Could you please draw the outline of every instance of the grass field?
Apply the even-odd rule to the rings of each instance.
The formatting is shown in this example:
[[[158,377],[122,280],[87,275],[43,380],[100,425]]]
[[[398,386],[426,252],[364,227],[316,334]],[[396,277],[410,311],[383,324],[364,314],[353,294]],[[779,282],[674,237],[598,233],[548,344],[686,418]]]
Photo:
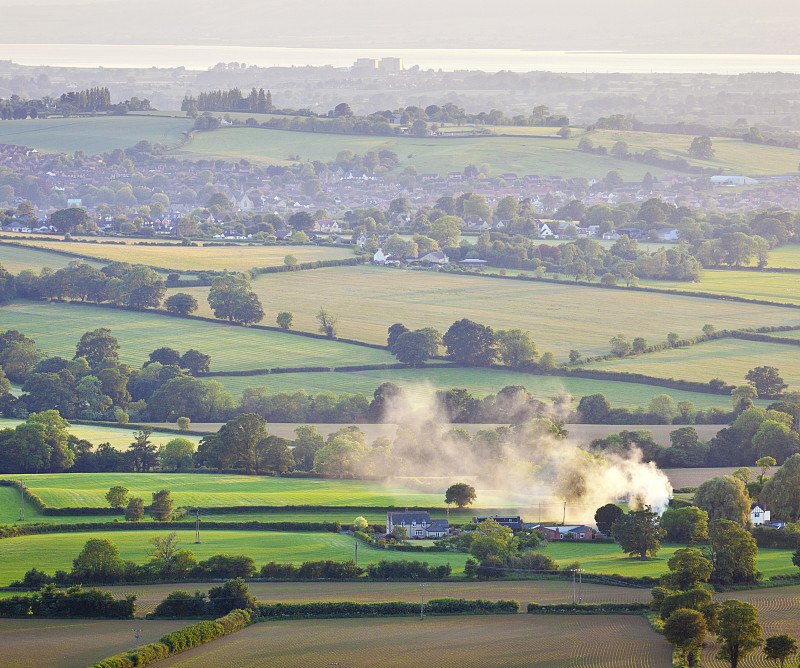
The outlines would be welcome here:
[[[800,244],[789,244],[773,249],[769,252],[768,261],[768,267],[779,267],[800,268]]]
[[[181,139],[182,133],[191,129],[192,121],[186,118],[150,118],[138,116],[102,116],[91,118],[73,118],[35,119],[0,124],[0,144],[19,145],[37,149],[41,152],[50,153],[56,152],[71,153],[82,149],[88,156],[110,151],[116,148],[129,148],[142,140],[169,145],[173,145]]]
[[[300,533],[244,531],[223,531],[201,530],[201,545],[194,544],[195,531],[191,530],[177,530],[179,546],[190,549],[198,560],[206,559],[215,554],[246,555],[252,557],[258,567],[270,561],[300,563],[310,560],[327,559],[338,561],[352,560],[354,553],[353,538],[346,535],[304,532]],[[47,534],[0,540],[0,585],[4,585],[23,576],[26,571],[33,567],[52,573],[57,569],[70,569],[73,560],[79,553],[88,539],[100,536],[108,539],[118,546],[122,558],[141,563],[148,561],[152,548],[149,541],[152,537],[165,535],[165,531],[128,531],[130,532]],[[413,558],[409,553],[376,549],[359,543],[359,564],[364,565],[372,561],[387,559],[392,561]],[[451,564],[454,573],[461,573],[468,555],[448,552],[419,555],[431,565]]]
[[[400,137],[375,137],[296,132],[264,129],[232,128],[213,132],[197,133],[190,143],[173,152],[177,156],[193,160],[212,157],[238,161],[243,158],[257,163],[283,165],[290,164],[289,155],[298,155],[304,161],[332,161],[340,151],[350,150],[357,154],[386,149],[396,152],[400,160],[399,169],[411,165],[421,172],[445,174],[451,171],[462,171],[468,164],[489,165],[492,177],[506,173],[596,177],[601,178],[610,170],[617,170],[627,181],[640,181],[647,171],[660,178],[671,171],[630,161],[584,153],[577,150],[577,139],[571,140],[518,137],[475,137],[452,139]]]
[[[75,345],[84,332],[107,326],[120,341],[120,360],[140,367],[148,358],[148,354],[158,347],[165,346],[176,348],[181,352],[194,348],[212,356],[211,369],[223,371],[243,370],[257,368],[348,365],[359,364],[392,363],[396,361],[389,352],[333,341],[315,339],[277,332],[251,329],[219,323],[209,323],[156,314],[148,314],[84,305],[21,301],[0,308],[0,322],[3,328],[19,330],[36,341],[38,347],[48,355],[59,355],[69,359],[74,355]]]
[[[135,641],[132,622],[128,620],[105,620],[1,619],[0,624],[0,664],[6,668],[82,668],[102,659],[134,648]],[[188,622],[181,620],[152,621],[146,620],[136,620],[135,627],[141,631],[140,645],[154,642],[164,635],[186,626]]]
[[[319,247],[310,245],[287,246],[240,245],[219,247],[211,246],[182,246],[178,244],[167,246],[149,246],[134,244],[108,244],[67,242],[44,239],[35,241],[23,240],[19,242],[34,248],[66,251],[94,257],[103,260],[122,261],[179,270],[240,271],[258,267],[283,265],[285,255],[292,254],[301,262],[350,258],[354,255],[350,248]],[[63,260],[65,265],[72,259],[53,253],[41,253],[35,258],[25,258],[28,262],[53,258],[50,265],[42,264],[38,266],[53,266],[52,262]],[[15,251],[26,252],[18,248],[6,248],[0,247],[0,260],[5,266],[4,252],[13,257]]]
[[[58,269],[67,266],[74,258],[33,248],[23,248],[0,245],[0,265],[10,272],[16,274],[26,269],[30,269],[39,273],[43,266]],[[102,262],[89,261],[88,263],[97,268],[104,266]]]
[[[413,618],[294,621],[257,624],[230,636],[163,661],[162,666],[188,668],[215,668],[222,665],[241,668],[328,666],[373,667],[438,666],[442,668],[482,668],[535,667],[540,668],[605,667],[665,668],[671,665],[671,646],[640,617],[616,616],[588,617],[572,616],[505,615],[501,616],[431,617],[423,621]],[[391,647],[378,649],[385,640]]]
[[[410,328],[433,326],[444,332],[456,320],[466,317],[497,329],[516,328],[530,331],[540,351],[552,351],[562,360],[573,347],[585,355],[609,352],[609,339],[621,331],[630,337],[643,336],[652,342],[664,340],[668,331],[673,330],[684,336],[698,334],[706,323],[712,323],[717,329],[800,323],[800,313],[788,309],[651,293],[638,293],[550,283],[491,279],[478,276],[453,275],[367,266],[322,269],[310,272],[263,275],[252,283],[268,314],[284,310],[293,311],[296,330],[317,331],[316,314],[321,304],[339,316],[339,333],[344,337],[385,344],[387,327],[400,320]],[[207,288],[189,289],[201,304],[200,314],[208,314]]]
[[[777,302],[796,304],[800,303],[800,273],[777,273],[728,270],[704,270],[700,281],[696,283],[644,280],[640,281],[640,285],[665,289],[699,292],[705,292]]]
[[[702,381],[719,378],[736,385],[745,384],[745,374],[754,367],[766,365],[777,367],[791,391],[800,385],[800,368],[797,364],[800,354],[795,346],[757,342],[735,339],[722,339],[702,343],[686,348],[671,349],[651,354],[601,362],[586,367],[623,372],[640,373],[661,377],[670,377],[687,380]]]
[[[715,468],[694,468],[672,469],[664,469],[664,472],[668,477],[673,488],[692,487],[696,487],[707,480],[711,478],[719,476],[730,475],[740,467],[719,467]],[[750,467],[751,473],[754,480],[760,473],[760,469]],[[767,476],[771,476],[775,469],[767,469]]]
[[[776,332],[766,335],[772,337],[779,338],[783,338],[800,339],[800,330],[793,330],[791,331],[780,332]]]
[[[320,372],[276,374],[244,377],[228,376],[214,377],[237,399],[246,387],[266,387],[271,392],[292,392],[303,390],[310,394],[326,391],[337,393],[348,392],[359,392],[371,398],[375,389],[384,382],[392,382],[403,388],[410,397],[427,398],[435,389],[466,388],[477,397],[493,394],[509,385],[525,386],[532,395],[549,403],[555,395],[566,392],[572,395],[576,404],[585,395],[603,393],[614,406],[638,407],[647,405],[654,395],[669,394],[677,401],[690,400],[697,408],[707,409],[714,406],[727,407],[730,398],[720,395],[674,390],[661,387],[614,381],[542,376],[492,369],[447,368],[443,369],[428,368],[424,369],[393,369],[342,373]]]

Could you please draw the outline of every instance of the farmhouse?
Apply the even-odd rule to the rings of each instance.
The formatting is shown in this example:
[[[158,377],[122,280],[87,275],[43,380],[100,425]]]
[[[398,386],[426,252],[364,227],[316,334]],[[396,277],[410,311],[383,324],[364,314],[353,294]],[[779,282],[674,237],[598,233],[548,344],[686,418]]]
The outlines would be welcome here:
[[[756,502],[751,504],[750,514],[749,516],[752,524],[755,526],[761,525],[770,522],[771,512],[760,504]]]
[[[530,526],[526,525],[526,528],[531,528],[542,533],[547,541],[558,540],[562,540],[567,536],[573,540],[593,540],[593,532],[591,528],[585,525],[572,525],[550,526],[534,524]]]
[[[405,528],[407,537],[419,539],[424,538],[438,538],[449,535],[449,522],[446,520],[431,520],[429,511],[406,511],[404,512],[387,512],[386,527],[387,533],[391,533],[396,526],[400,526]]]
[[[655,233],[657,238],[662,241],[677,241],[679,237],[679,231],[675,228],[659,228]]]

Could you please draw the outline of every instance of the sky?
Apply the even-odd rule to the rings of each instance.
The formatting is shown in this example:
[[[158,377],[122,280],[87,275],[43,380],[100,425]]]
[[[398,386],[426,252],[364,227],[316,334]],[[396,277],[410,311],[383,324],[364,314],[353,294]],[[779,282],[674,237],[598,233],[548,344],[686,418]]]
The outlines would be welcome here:
[[[768,4],[742,0],[572,0],[567,3],[537,0],[506,0],[500,4],[465,0],[406,0],[401,3],[354,0],[141,0],[0,0],[0,43],[52,44],[57,43],[231,45],[298,47],[499,48],[542,50],[618,50],[639,53],[800,53],[800,43],[795,36],[800,25],[800,3],[796,0],[774,0]]]

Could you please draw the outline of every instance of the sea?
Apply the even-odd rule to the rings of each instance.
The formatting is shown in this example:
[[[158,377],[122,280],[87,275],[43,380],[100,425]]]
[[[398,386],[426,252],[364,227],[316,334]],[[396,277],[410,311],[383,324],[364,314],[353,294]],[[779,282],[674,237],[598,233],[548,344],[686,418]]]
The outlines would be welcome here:
[[[36,44],[1,44],[0,61],[9,60],[21,65],[46,66],[124,68],[167,68],[184,67],[190,70],[206,70],[220,63],[241,63],[263,67],[351,66],[357,58],[401,58],[405,69],[416,66],[422,69],[450,71],[466,70],[530,72],[545,71],[564,73],[609,73],[732,74],[773,72],[800,73],[800,54],[694,54],[632,53],[620,51],[541,51],[517,49],[396,49],[308,48],[208,45]]]

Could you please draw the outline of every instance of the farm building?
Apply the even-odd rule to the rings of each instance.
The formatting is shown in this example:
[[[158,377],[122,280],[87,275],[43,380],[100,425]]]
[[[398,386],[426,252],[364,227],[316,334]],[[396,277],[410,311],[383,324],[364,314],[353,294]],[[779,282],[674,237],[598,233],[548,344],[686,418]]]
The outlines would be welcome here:
[[[569,539],[580,540],[593,540],[593,532],[591,528],[585,525],[571,525],[549,526],[534,524],[532,525],[526,525],[526,527],[540,532],[545,536],[545,540],[549,541],[556,540],[562,540],[569,535]]]
[[[521,530],[524,527],[520,516],[500,516],[494,515],[495,516],[472,517],[472,524],[477,524],[489,520],[493,520],[502,526],[508,527],[515,531]]]
[[[431,520],[429,511],[406,511],[404,512],[387,512],[386,527],[387,533],[391,533],[396,526],[400,526],[405,528],[407,537],[419,539],[428,538],[440,538],[450,534],[449,523],[447,520]]]

